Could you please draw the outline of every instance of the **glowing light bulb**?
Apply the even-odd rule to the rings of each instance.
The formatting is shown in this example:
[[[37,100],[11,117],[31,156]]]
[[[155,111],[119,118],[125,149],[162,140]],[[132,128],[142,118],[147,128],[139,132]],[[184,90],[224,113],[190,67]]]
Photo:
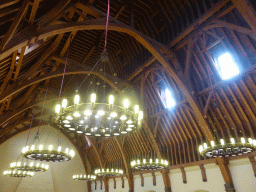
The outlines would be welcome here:
[[[253,144],[253,142],[252,138],[248,138],[248,140],[249,144]]]
[[[203,146],[201,144],[199,147],[199,152],[200,154],[203,150]]]
[[[150,163],[154,162],[152,161],[154,160],[150,159]]]
[[[110,115],[110,117],[115,118],[113,117],[117,117],[117,113],[116,112],[112,112]]]
[[[156,161],[157,165],[159,162],[159,160],[157,158]]]
[[[140,164],[140,159],[139,160],[138,158],[137,163]]]
[[[22,153],[25,153],[26,152],[26,148],[24,146],[22,149]]]
[[[61,146],[58,147],[58,152],[62,151],[61,150]]]
[[[225,143],[224,139],[220,139],[220,141],[221,145],[225,145]]]
[[[140,111],[139,112],[138,120],[142,120],[143,118],[143,113],[144,112]]]
[[[256,146],[256,139],[253,140],[253,145]]]
[[[36,167],[39,167],[40,164],[38,163],[37,162]]]
[[[34,172],[30,172],[30,175],[33,176],[34,176]]]
[[[106,113],[102,110],[100,110],[96,113],[100,116],[106,115],[104,114]]]
[[[205,150],[207,148],[207,144],[205,143],[203,145]]]
[[[50,165],[45,165],[45,169],[48,170],[49,166]]]
[[[87,110],[83,113],[87,116],[93,115],[91,114],[93,113],[89,110]]]
[[[95,103],[96,101],[96,94],[94,93],[92,94],[91,95],[91,103]]]
[[[63,99],[62,102],[62,108],[66,108],[67,106],[67,99]]]
[[[231,144],[235,144],[235,139],[234,138],[230,138]]]
[[[30,147],[30,151],[31,149],[32,151],[35,149],[35,145],[33,145]]]
[[[66,148],[65,150],[65,154],[66,152],[68,155],[69,149],[70,148]]]
[[[32,161],[29,166],[32,167],[34,166],[34,163]]]
[[[80,97],[77,93],[77,95],[75,95],[74,100],[74,104],[79,104]]]
[[[53,148],[53,145],[49,145],[49,150],[50,152]]]
[[[70,152],[70,156],[73,157],[74,157],[75,153],[72,149]]]
[[[245,138],[243,137],[241,137],[241,143],[244,144],[245,144]]]
[[[21,166],[21,162],[18,162],[17,165],[18,167]]]
[[[124,101],[124,107],[127,108],[129,107],[129,101],[130,100],[126,99]]]
[[[44,166],[46,165],[42,164],[42,168],[46,167]]]
[[[43,145],[39,145],[39,150],[43,150]]]
[[[128,118],[124,115],[123,114],[120,118],[120,120],[126,120]]]
[[[76,117],[80,117],[82,115],[78,112],[74,112],[73,116]]]
[[[145,164],[146,163],[146,159],[143,159],[143,163]]]
[[[215,142],[213,141],[211,141],[211,146],[214,147],[215,146]]]
[[[61,108],[60,104],[57,104],[55,108],[55,113],[59,114],[61,109]]]
[[[139,113],[139,105],[135,105],[134,109],[135,111],[135,113]]]
[[[109,98],[109,104],[112,105],[113,105],[114,100],[114,96],[112,95],[110,95]]]

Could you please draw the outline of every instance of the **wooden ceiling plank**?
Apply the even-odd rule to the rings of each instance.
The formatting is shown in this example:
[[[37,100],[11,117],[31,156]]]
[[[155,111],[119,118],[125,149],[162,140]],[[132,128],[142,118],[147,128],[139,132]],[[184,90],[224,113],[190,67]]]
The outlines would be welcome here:
[[[36,14],[40,1],[41,0],[34,0],[34,1],[31,12],[29,20],[29,24],[30,22],[32,24],[34,21]]]
[[[2,40],[1,39],[0,46],[0,50],[3,50],[8,42],[10,41],[15,34],[15,32],[20,23],[22,19],[26,13],[29,5],[29,0],[25,0],[20,7],[17,14],[16,15],[14,21],[13,21],[11,26],[10,27]]]
[[[2,9],[6,7],[10,6],[17,3],[18,2],[20,1],[18,0],[2,0],[0,3],[0,9]]]

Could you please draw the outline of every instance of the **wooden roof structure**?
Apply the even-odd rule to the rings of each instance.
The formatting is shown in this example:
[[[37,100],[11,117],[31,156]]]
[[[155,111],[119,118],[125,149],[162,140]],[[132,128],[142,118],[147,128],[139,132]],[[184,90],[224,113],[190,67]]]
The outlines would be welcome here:
[[[168,157],[170,162],[170,168],[181,168],[184,177],[184,167],[192,165],[203,165],[206,161],[213,162],[212,158],[208,160],[199,155],[198,147],[201,142],[210,142],[213,138],[248,137],[255,138],[256,130],[256,78],[255,74],[256,52],[256,3],[251,0],[141,0],[128,2],[121,0],[111,0],[110,18],[107,49],[110,57],[110,61],[121,82],[129,82],[137,91],[144,106],[145,118],[142,128],[128,136],[120,137],[96,139],[65,131],[62,131],[78,149],[82,158],[87,172],[108,163],[114,162],[122,164],[129,182],[129,189],[133,191],[133,174],[139,174],[130,169],[130,161],[133,156],[150,151],[155,151],[159,157]],[[0,143],[23,131],[28,129],[33,111],[37,111],[35,116],[39,118],[45,93],[48,88],[47,103],[54,103],[57,99],[65,62],[65,58],[69,49],[68,63],[63,91],[67,96],[73,93],[75,89],[74,83],[79,84],[94,65],[103,49],[104,44],[107,1],[99,0],[63,0],[59,1],[35,0],[1,0],[0,6]],[[232,53],[241,69],[241,73],[231,80],[223,81],[220,76],[214,64],[214,48],[220,46]],[[165,104],[162,98],[162,90],[168,86],[172,91],[176,104],[175,108],[171,110],[165,108]],[[231,183],[232,179],[228,175],[229,169],[223,159],[217,159],[226,183]],[[115,86],[116,79],[109,78],[109,86],[120,92],[125,87]],[[167,174],[163,170],[163,176],[166,188],[170,187]],[[45,116],[53,115],[53,111],[50,107],[44,112]],[[38,126],[39,121],[35,119],[34,127]],[[106,70],[110,73],[112,69],[109,65]]]

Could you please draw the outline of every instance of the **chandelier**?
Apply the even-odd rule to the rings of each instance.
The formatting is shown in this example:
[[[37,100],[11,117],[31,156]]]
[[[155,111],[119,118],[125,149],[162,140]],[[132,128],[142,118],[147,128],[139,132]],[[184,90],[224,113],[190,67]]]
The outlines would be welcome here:
[[[163,169],[168,167],[168,161],[164,159],[152,158],[142,158],[144,159],[138,158],[137,160],[133,160],[131,163],[131,167],[138,170],[158,170]]]
[[[209,147],[206,142],[199,146],[199,151],[202,156],[211,157],[227,157],[240,155],[249,153],[255,150],[256,150],[256,140],[250,138],[246,139],[243,137],[241,137],[241,141],[240,142],[236,142],[234,138],[230,138],[230,142],[226,144],[224,139],[220,139],[220,142],[210,141],[211,145]]]
[[[10,164],[10,169],[12,170],[25,171],[40,172],[44,172],[48,170],[49,166],[50,165],[38,163],[35,164],[34,162],[30,162],[29,165],[25,162],[23,164],[20,162],[14,162]]]
[[[105,169],[96,169],[95,171],[95,175],[98,176],[105,176],[109,177],[114,176],[119,176],[123,174],[124,173],[122,169],[107,168]]]
[[[3,172],[3,175],[9,177],[30,177],[34,176],[34,172],[26,171],[22,171],[18,170],[20,171],[14,170],[7,170]]]
[[[74,104],[67,107],[67,99],[63,99],[62,105],[58,104],[55,111],[57,115],[57,119],[58,125],[64,129],[67,129],[71,131],[75,131],[79,134],[83,133],[88,136],[94,136],[99,137],[103,136],[106,137],[122,135],[126,134],[135,130],[139,127],[143,118],[143,112],[139,110],[139,105],[135,105],[133,109],[130,108],[130,104],[128,99],[124,99],[123,106],[118,104],[114,105],[114,96],[112,95],[109,96],[109,103],[102,103],[104,102],[96,103],[96,94],[92,92],[91,97],[91,103],[79,103],[80,99],[79,93],[74,96]]]
[[[95,180],[96,178],[96,176],[94,175],[84,175],[80,174],[82,175],[73,175],[73,179],[76,180],[91,181]]]
[[[60,145],[57,150],[53,149],[53,145],[49,145],[49,147],[48,149],[44,149],[42,144],[40,145],[37,146],[39,147],[35,147],[35,145],[31,145],[31,147],[27,146],[22,149],[22,156],[28,159],[35,160],[45,161],[48,162],[50,161],[55,162],[59,162],[68,161],[72,159],[74,157],[75,153],[73,150],[69,150],[69,148],[66,148],[65,151],[62,151],[62,147]]]

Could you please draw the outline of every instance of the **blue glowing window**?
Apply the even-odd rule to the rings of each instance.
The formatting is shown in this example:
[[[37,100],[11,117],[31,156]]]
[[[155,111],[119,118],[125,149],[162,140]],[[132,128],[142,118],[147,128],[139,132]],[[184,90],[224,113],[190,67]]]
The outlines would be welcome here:
[[[234,61],[231,55],[227,52],[218,57],[217,69],[221,76],[223,80],[226,80],[231,78],[239,74],[239,69],[237,65]]]
[[[176,105],[175,100],[174,100],[172,95],[169,89],[165,89],[165,94],[166,108],[171,108],[175,106]]]

